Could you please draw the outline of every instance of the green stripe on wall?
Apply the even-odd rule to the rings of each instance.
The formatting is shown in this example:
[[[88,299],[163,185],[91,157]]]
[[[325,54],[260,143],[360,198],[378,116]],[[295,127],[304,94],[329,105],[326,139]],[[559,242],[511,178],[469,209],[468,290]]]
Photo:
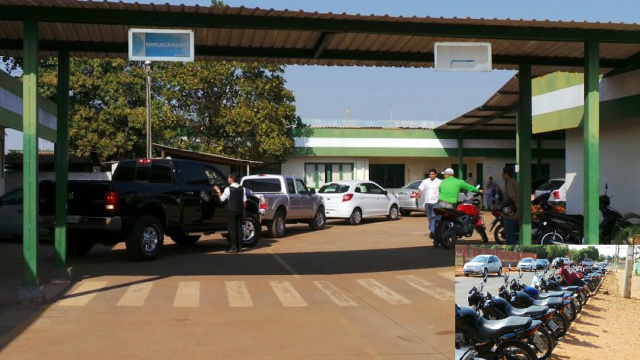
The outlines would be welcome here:
[[[294,129],[292,132],[294,137],[313,138],[311,137],[322,138],[397,138],[420,139],[457,139],[459,131],[448,130],[406,129],[373,129],[369,128],[357,129],[337,129],[309,128],[307,129]],[[477,131],[473,132],[464,132],[464,139],[491,139],[489,140],[515,139],[515,132],[511,131]],[[562,137],[557,138],[562,140]]]
[[[532,95],[535,96],[552,92],[558,90],[582,84],[584,83],[584,75],[581,73],[575,73],[557,72],[533,79],[532,84]]]
[[[343,157],[347,156],[370,157],[457,157],[458,153],[458,149],[421,149],[405,148],[401,149],[397,148],[294,148],[293,156],[330,156]],[[493,157],[497,158],[510,157],[515,157],[516,152],[515,149],[464,149],[464,157]],[[533,155],[536,156],[539,152],[543,158],[563,158],[565,155],[565,149],[533,149]]]

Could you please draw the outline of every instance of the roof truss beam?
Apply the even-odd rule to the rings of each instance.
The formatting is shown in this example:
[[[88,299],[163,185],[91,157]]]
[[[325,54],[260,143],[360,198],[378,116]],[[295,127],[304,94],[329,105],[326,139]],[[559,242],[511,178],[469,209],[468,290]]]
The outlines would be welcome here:
[[[434,54],[430,52],[419,53],[411,52],[367,51],[335,50],[325,49],[331,35],[329,34],[312,49],[237,47],[204,46],[195,45],[196,56],[214,56],[260,58],[284,58],[349,60],[376,61],[430,63],[434,62]],[[128,53],[127,43],[81,42],[47,41],[40,41],[40,51],[57,51],[61,48],[65,48],[72,52],[107,53],[119,53],[124,55]],[[532,57],[525,57],[494,55],[492,61],[496,65],[517,65],[521,63],[525,63],[535,66],[551,66],[584,67],[584,58]],[[23,47],[21,40],[0,40],[0,49],[8,50],[21,51]],[[623,60],[613,59],[601,59],[601,68],[614,68],[625,67],[627,63]]]
[[[548,41],[583,42],[589,40],[608,43],[640,43],[640,31],[595,29],[554,28],[539,26],[510,26],[506,25],[456,24],[405,22],[397,22],[385,20],[331,19],[279,16],[241,15],[153,11],[112,9],[19,6],[0,6],[0,20],[13,21],[23,21],[27,18],[42,22],[76,23],[95,24],[206,28],[286,30],[382,34],[448,37],[482,39],[502,39]]]

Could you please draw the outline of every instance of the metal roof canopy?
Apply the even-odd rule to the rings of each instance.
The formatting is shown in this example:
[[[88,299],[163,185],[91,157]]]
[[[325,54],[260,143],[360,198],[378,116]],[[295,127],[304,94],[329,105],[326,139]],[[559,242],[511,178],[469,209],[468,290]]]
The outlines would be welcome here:
[[[180,149],[153,143],[153,148],[165,154],[175,158],[200,161],[233,166],[242,165],[259,165],[264,162],[239,159],[212,154],[193,151]]]
[[[519,63],[532,64],[532,75],[536,76],[559,70],[584,72],[584,41],[591,40],[600,42],[601,68],[605,70],[635,66],[640,60],[640,25],[636,24],[454,18],[368,16],[297,11],[175,5],[165,5],[67,0],[0,0],[0,55],[19,56],[23,47],[23,21],[28,18],[38,22],[41,54],[54,56],[59,49],[67,49],[76,57],[125,57],[127,52],[127,30],[131,26],[195,29],[197,59],[257,61],[286,64],[317,65],[408,67],[433,67],[433,45],[436,40],[457,41],[492,41],[494,68],[516,70]]]

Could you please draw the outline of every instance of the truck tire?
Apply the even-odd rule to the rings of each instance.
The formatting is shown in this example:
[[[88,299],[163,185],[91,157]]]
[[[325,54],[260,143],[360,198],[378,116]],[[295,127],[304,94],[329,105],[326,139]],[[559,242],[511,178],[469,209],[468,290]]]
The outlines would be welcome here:
[[[147,261],[155,259],[159,253],[162,247],[164,238],[164,232],[160,220],[153,216],[140,216],[134,223],[126,236],[126,250],[132,260],[137,261]]]
[[[285,232],[285,213],[281,211],[277,211],[275,214],[273,219],[269,222],[267,226],[269,235],[272,238],[280,238],[284,236]]]
[[[319,207],[314,217],[314,218],[309,221],[309,227],[313,230],[322,230],[325,226],[326,222],[326,218],[325,211],[323,207]]]
[[[258,215],[251,212],[247,212],[243,220],[243,234],[242,247],[254,247],[258,243],[260,239],[261,227]]]
[[[94,244],[89,237],[83,236],[80,234],[67,234],[67,253],[71,256],[79,257],[85,255],[90,252]]]
[[[411,216],[411,213],[413,213],[409,210],[400,210],[400,213],[401,215],[406,217],[407,216]]]
[[[171,238],[174,242],[175,243],[179,245],[192,245],[196,243],[200,238],[202,236],[198,235],[191,236],[181,232],[177,233],[170,236]]]
[[[353,225],[358,225],[362,223],[362,210],[359,208],[355,208],[352,213],[349,219],[350,224]]]

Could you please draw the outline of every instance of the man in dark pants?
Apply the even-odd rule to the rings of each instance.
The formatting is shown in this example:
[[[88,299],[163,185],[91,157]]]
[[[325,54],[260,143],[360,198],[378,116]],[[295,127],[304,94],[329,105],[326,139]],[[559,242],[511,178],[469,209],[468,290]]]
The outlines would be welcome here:
[[[518,183],[515,179],[515,170],[511,167],[504,167],[503,170],[502,177],[505,182],[504,201],[507,205],[503,207],[503,221],[507,245],[515,245],[519,243],[518,234],[518,229],[520,220],[517,207],[519,196],[519,187]]]
[[[231,172],[228,176],[228,181],[229,185],[222,193],[217,185],[213,187],[219,198],[223,202],[228,200],[227,207],[227,227],[229,238],[230,246],[226,251],[226,253],[238,253],[242,251],[242,242],[243,238],[242,223],[246,207],[247,198],[244,188],[237,183],[238,177],[237,173]]]

